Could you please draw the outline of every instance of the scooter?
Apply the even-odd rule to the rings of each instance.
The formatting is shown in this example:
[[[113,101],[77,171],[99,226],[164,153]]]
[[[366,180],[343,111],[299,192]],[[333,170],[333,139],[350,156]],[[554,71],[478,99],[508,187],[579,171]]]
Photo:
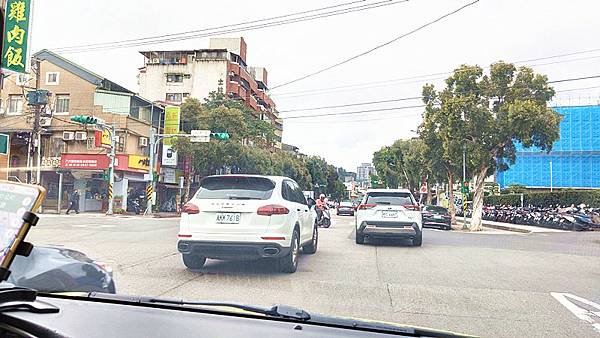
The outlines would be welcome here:
[[[321,227],[328,228],[331,226],[331,218],[329,209],[324,209],[322,210],[321,211],[321,215],[320,219],[317,219],[317,226]]]

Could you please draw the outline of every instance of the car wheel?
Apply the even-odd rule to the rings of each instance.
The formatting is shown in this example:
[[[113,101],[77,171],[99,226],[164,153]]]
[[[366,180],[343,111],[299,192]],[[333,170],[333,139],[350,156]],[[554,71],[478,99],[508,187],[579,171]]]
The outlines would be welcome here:
[[[445,230],[451,230],[451,225],[447,225],[445,228]]]
[[[297,269],[298,263],[299,249],[300,251],[299,235],[297,230],[294,230],[292,237],[290,252],[289,254],[285,256],[278,259],[280,271],[288,273],[294,273]]]
[[[365,240],[365,238],[364,234],[360,233],[357,230],[355,238],[356,244],[364,244]]]
[[[422,233],[419,233],[416,237],[412,239],[412,242],[413,246],[421,246],[422,244]]]
[[[188,269],[196,270],[201,269],[204,265],[206,261],[206,257],[198,255],[190,254],[183,254],[182,256],[184,264]]]
[[[329,228],[331,224],[331,220],[327,218],[323,219],[323,220],[322,224],[324,228]]]
[[[316,225],[313,230],[313,233],[311,242],[303,247],[302,249],[304,254],[312,254],[316,253],[318,245],[318,231]]]

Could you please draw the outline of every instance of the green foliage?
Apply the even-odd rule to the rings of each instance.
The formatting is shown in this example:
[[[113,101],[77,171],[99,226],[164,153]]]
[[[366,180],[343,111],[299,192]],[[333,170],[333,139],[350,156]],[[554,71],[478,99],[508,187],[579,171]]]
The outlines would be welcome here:
[[[518,194],[525,193],[527,192],[527,188],[523,185],[519,184],[511,184],[505,189],[503,189],[501,193],[504,194]]]
[[[563,206],[568,206],[572,204],[578,205],[582,203],[596,208],[600,207],[600,191],[592,190],[579,191],[575,190],[560,190],[562,191],[527,193],[523,194],[524,200],[524,205],[530,205],[544,207],[560,205]],[[521,194],[507,194],[503,195],[486,196],[484,200],[485,204],[490,205],[505,205],[520,206],[521,202],[520,203]]]
[[[229,133],[230,139],[214,140],[208,143],[190,143],[188,139],[181,138],[174,141],[174,147],[182,155],[191,157],[194,170],[197,174],[204,176],[214,174],[218,169],[227,168],[233,173],[240,173],[270,175],[279,175],[292,178],[305,190],[314,190],[318,193],[324,193],[334,199],[338,199],[345,196],[345,187],[339,178],[338,169],[330,165],[322,158],[315,156],[306,157],[272,150],[272,145],[275,138],[274,128],[269,122],[261,120],[253,116],[254,112],[238,101],[230,100],[220,93],[211,93],[208,99],[203,103],[196,99],[189,98],[181,105],[182,131],[188,133],[194,129],[208,129],[215,133]]]
[[[411,139],[407,140],[397,140],[390,146],[385,146],[373,154],[373,163],[376,170],[378,178],[382,181],[383,186],[391,188],[403,187],[412,190],[418,189],[422,181],[428,176],[427,165],[425,154],[426,147],[422,140],[418,139]]]
[[[446,87],[438,93],[431,85],[424,86],[423,93],[426,109],[422,128],[427,131],[426,136],[438,138],[443,161],[450,164],[454,173],[461,160],[461,151],[466,150],[466,166],[471,178],[475,176],[474,195],[474,209],[472,229],[479,230],[481,225],[481,215],[484,191],[484,178],[498,170],[504,170],[515,161],[516,153],[515,140],[527,147],[535,146],[542,150],[550,151],[554,142],[559,138],[559,125],[562,117],[546,105],[554,94],[554,90],[548,85],[546,76],[534,74],[532,69],[525,67],[517,68],[510,63],[498,62],[491,65],[489,74],[484,76],[482,67],[477,66],[461,65],[446,81]]]

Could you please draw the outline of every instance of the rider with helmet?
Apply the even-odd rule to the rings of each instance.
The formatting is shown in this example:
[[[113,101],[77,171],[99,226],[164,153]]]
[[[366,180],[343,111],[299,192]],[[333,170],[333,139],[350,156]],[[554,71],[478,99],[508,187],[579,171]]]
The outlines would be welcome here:
[[[320,194],[318,200],[317,198],[316,204],[317,220],[320,221],[322,217],[323,213],[322,211],[326,209],[327,209],[327,200],[324,194]]]

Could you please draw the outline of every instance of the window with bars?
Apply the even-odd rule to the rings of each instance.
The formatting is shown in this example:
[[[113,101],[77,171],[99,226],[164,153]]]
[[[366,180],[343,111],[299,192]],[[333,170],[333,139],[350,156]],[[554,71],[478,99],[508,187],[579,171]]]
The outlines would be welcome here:
[[[175,102],[182,102],[183,98],[183,94],[181,93],[167,93],[166,96],[166,101]]]
[[[69,114],[70,100],[70,95],[68,94],[57,94],[56,96],[56,100],[55,113],[58,114],[62,114],[66,115]]]
[[[9,95],[8,102],[8,114],[18,115],[23,113],[23,97],[20,95]]]

